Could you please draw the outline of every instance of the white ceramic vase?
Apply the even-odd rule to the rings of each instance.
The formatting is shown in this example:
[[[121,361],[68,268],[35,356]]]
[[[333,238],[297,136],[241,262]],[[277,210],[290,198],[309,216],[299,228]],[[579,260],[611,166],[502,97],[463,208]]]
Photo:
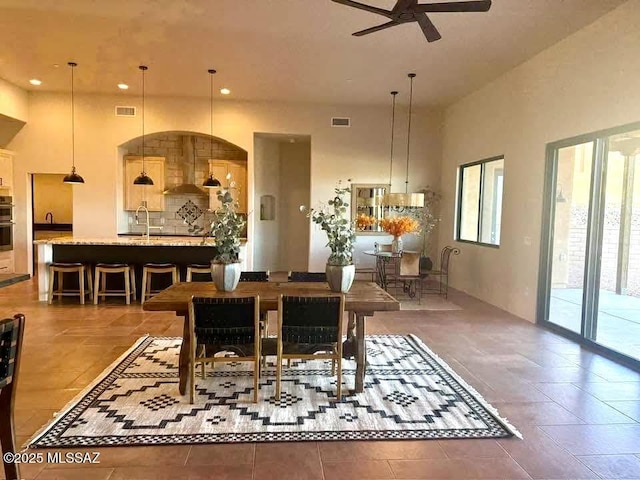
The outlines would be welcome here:
[[[355,265],[346,265],[342,266],[338,265],[332,265],[326,264],[326,275],[329,286],[332,291],[344,293],[348,292],[351,287],[355,277]]]
[[[241,271],[241,265],[239,262],[227,264],[221,263],[216,263],[212,261],[211,264],[211,272],[213,280],[217,290],[222,291],[234,291],[239,282]]]

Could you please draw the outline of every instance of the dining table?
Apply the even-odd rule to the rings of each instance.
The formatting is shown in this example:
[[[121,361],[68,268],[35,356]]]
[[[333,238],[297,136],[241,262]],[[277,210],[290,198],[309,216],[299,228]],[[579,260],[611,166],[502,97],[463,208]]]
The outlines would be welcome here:
[[[179,317],[183,317],[183,340],[181,346],[179,360],[179,390],[182,395],[186,393],[189,374],[189,355],[192,338],[189,327],[188,306],[191,297],[214,297],[229,298],[259,295],[260,313],[265,315],[270,311],[277,311],[279,295],[301,296],[336,295],[325,282],[270,282],[240,282],[235,290],[230,292],[218,291],[213,282],[184,282],[174,284],[144,302],[143,311],[173,311]],[[363,392],[366,366],[365,326],[366,318],[382,311],[399,311],[400,305],[396,299],[375,283],[362,281],[355,281],[349,291],[345,293],[345,310],[348,315],[347,337],[343,345],[343,357],[348,358],[355,357],[356,365],[354,388],[355,393]]]
[[[367,250],[363,252],[365,255],[374,256],[376,259],[376,269],[377,283],[385,290],[387,290],[387,274],[390,266],[395,270],[397,269],[399,260],[404,252],[409,253],[418,253],[414,251],[394,252],[386,250],[379,250]]]

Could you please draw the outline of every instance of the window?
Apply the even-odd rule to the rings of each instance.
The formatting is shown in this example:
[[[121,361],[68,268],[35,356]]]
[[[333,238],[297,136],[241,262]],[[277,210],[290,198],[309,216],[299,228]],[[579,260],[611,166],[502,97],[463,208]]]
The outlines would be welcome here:
[[[459,187],[456,235],[456,240],[496,246],[500,245],[500,237],[504,172],[504,157],[495,157],[460,166],[458,183]]]

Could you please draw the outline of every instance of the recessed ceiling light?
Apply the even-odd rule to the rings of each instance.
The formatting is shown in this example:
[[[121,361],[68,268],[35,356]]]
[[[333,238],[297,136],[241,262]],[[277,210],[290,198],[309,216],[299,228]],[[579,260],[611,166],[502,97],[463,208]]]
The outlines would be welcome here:
[[[130,87],[126,84],[124,83],[120,83],[117,85],[119,89],[124,90],[126,90]]]
[[[227,88],[225,87],[220,90],[220,93],[224,95],[228,95],[232,92]]]
[[[41,80],[33,78],[29,80],[29,83],[35,86],[38,86],[42,84]]]

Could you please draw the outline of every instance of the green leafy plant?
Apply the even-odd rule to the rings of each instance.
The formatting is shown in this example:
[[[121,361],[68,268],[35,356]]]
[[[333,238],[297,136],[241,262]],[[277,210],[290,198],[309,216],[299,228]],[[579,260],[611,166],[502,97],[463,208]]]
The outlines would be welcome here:
[[[440,221],[438,214],[438,206],[442,196],[429,186],[417,191],[423,193],[425,197],[424,206],[415,210],[410,213],[418,222],[420,226],[419,231],[420,231],[422,247],[421,252],[421,256],[428,256],[431,243],[431,234]]]
[[[330,265],[344,266],[353,264],[353,257],[354,245],[356,237],[354,224],[348,218],[348,209],[349,205],[345,200],[345,196],[349,195],[352,190],[348,187],[342,187],[339,180],[338,185],[334,190],[336,196],[329,200],[326,205],[321,204],[319,208],[314,208],[308,209],[307,216],[327,234],[328,241],[327,246],[332,250],[327,262]],[[307,211],[307,207],[301,206],[301,211]]]
[[[221,204],[220,208],[213,212],[210,227],[209,235],[215,238],[215,245],[217,249],[217,253],[212,262],[227,264],[239,262],[240,238],[246,224],[246,219],[237,213],[238,203],[234,201],[229,191],[226,189],[217,191],[217,197]]]

